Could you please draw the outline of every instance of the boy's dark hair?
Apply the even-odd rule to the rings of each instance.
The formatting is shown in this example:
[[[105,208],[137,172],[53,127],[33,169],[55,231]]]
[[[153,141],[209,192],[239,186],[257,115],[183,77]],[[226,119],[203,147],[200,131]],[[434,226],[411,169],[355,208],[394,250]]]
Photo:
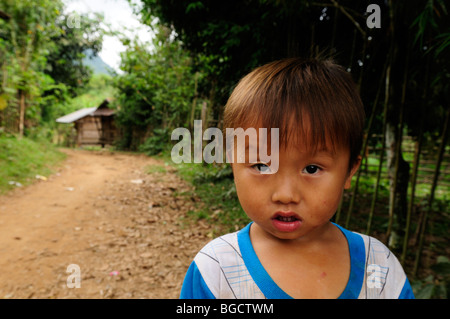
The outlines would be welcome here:
[[[332,150],[337,145],[348,148],[350,152],[349,170],[356,162],[361,150],[365,119],[364,108],[358,92],[350,74],[341,67],[330,60],[291,58],[269,63],[257,68],[240,80],[230,97],[225,107],[224,118],[224,129],[243,127],[279,128],[280,147],[286,147],[292,137],[294,143],[305,139],[308,146],[314,151],[324,147]]]

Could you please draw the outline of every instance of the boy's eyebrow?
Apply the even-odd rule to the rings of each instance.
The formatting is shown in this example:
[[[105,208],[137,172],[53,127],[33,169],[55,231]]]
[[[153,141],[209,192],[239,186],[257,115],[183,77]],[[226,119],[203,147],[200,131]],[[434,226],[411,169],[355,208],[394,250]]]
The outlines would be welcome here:
[[[327,148],[322,148],[324,149],[319,149],[313,152],[313,156],[324,156],[329,157],[333,159],[335,158],[336,152]]]
[[[336,151],[335,149],[323,146],[321,146],[316,149],[310,150],[312,149],[306,150],[305,149],[305,153],[310,153],[312,157],[318,156],[320,157],[325,156],[334,159],[336,155]],[[257,145],[251,144],[246,141],[244,150],[246,154],[251,149],[257,152],[257,156],[259,159],[259,152],[258,154],[259,145]]]
[[[306,150],[305,153],[307,153],[311,154],[312,157],[319,156],[324,156],[329,157],[334,159],[336,154],[337,153],[333,150],[328,148],[322,147],[314,150]]]
[[[314,153],[323,153],[333,155],[335,154],[335,151],[330,149],[331,148],[326,147],[323,147],[316,149]]]

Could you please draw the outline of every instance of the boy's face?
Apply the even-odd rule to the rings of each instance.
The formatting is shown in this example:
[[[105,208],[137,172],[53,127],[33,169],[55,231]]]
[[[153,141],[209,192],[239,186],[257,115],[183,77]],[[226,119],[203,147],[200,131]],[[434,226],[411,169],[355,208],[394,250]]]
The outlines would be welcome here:
[[[352,177],[359,167],[359,162],[349,172],[349,149],[337,148],[332,152],[326,149],[319,150],[314,154],[301,145],[295,145],[291,143],[288,147],[279,149],[279,161],[278,172],[271,174],[260,174],[269,167],[263,163],[233,163],[232,165],[237,194],[243,209],[249,217],[255,224],[268,234],[280,239],[302,239],[320,231],[320,227],[326,225],[337,210],[344,189],[350,188]]]

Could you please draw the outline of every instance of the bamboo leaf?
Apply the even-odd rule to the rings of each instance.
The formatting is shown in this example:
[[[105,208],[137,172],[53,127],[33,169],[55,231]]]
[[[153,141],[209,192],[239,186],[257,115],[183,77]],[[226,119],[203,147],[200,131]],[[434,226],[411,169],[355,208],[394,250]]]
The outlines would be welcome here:
[[[428,283],[416,293],[415,297],[417,298],[415,299],[431,299],[432,296],[435,289],[435,287],[432,283]]]

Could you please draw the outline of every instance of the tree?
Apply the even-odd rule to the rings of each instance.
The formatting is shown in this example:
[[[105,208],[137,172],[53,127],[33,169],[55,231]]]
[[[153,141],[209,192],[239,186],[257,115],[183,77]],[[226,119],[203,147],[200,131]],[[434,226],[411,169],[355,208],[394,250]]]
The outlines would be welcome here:
[[[120,109],[117,115],[117,120],[121,128],[122,136],[120,147],[127,149],[137,149],[147,137],[151,137],[155,131],[161,135],[157,138],[164,140],[155,143],[169,144],[170,140],[169,130],[179,126],[188,125],[189,114],[191,110],[191,102],[194,95],[194,78],[191,73],[191,59],[180,47],[180,42],[172,38],[171,31],[167,28],[162,27],[155,31],[157,32],[152,44],[153,48],[151,51],[149,43],[141,43],[137,40],[122,39],[128,48],[122,55],[121,69],[125,72],[116,78],[115,85],[118,91],[118,95],[116,103]]]
[[[50,120],[49,115],[55,113],[50,110],[57,105],[65,103],[70,98],[69,93],[73,97],[90,77],[90,72],[82,63],[83,53],[86,49],[90,48],[94,54],[101,48],[102,34],[97,20],[86,17],[80,17],[80,27],[69,27],[68,17],[62,14],[64,4],[60,1],[50,1],[46,0],[32,1],[18,1],[4,0],[0,5],[0,11],[4,12],[9,18],[0,20],[0,79],[1,83],[0,94],[0,125],[22,136],[26,126],[37,126],[41,117]]]
[[[3,63],[2,68],[2,90],[7,96],[8,101],[18,99],[19,109],[18,129],[20,137],[23,135],[27,100],[32,101],[35,96],[39,95],[39,85],[42,80],[42,70],[45,64],[45,59],[43,54],[50,38],[57,30],[54,23],[62,7],[62,3],[58,1],[39,0],[38,2],[26,0],[18,2],[9,0],[4,0],[2,4],[1,10],[8,13],[11,18],[7,21],[0,21],[2,31],[2,40],[0,48]]]
[[[61,14],[56,21],[56,25],[59,30],[59,32],[50,38],[52,44],[46,57],[47,61],[45,69],[45,73],[49,75],[54,79],[56,83],[62,83],[66,85],[71,95],[74,96],[88,83],[92,73],[88,66],[83,65],[83,59],[86,55],[93,56],[97,55],[101,51],[102,45],[102,39],[104,31],[101,27],[100,21],[103,19],[98,13],[93,19],[86,15],[79,15],[75,13],[69,14]],[[77,18],[78,25],[73,25],[69,22],[73,17]]]

